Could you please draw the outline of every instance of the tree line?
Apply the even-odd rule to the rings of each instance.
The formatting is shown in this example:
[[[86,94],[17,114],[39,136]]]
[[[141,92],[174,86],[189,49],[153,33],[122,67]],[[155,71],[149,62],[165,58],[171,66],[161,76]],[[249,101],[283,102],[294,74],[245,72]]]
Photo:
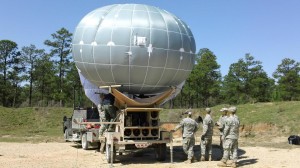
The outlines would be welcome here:
[[[255,59],[251,54],[247,53],[245,54],[244,58],[241,58],[236,62],[230,65],[228,74],[222,78],[220,71],[220,66],[216,60],[217,57],[208,48],[202,48],[198,53],[196,57],[196,63],[194,68],[186,82],[181,94],[177,97],[172,106],[185,107],[206,107],[221,104],[239,104],[261,102],[286,101],[295,101],[300,100],[300,63],[290,58],[284,58],[281,63],[272,74],[273,78],[269,77],[263,69],[262,62]]]
[[[84,96],[84,92],[73,60],[71,56],[71,49],[72,33],[64,28],[62,28],[51,35],[51,39],[43,41],[48,50],[38,48],[34,45],[25,46],[19,49],[17,43],[10,40],[0,40],[0,105],[7,107],[57,106],[63,107],[82,106],[90,106],[91,102]],[[230,65],[228,74],[222,78],[220,70],[221,65],[216,62],[217,56],[207,48],[203,48],[197,53],[195,65],[183,88],[177,97],[170,101],[170,107],[174,108],[201,107],[213,106],[219,104],[235,104],[278,101],[287,101],[300,100],[300,63],[292,59],[284,58],[273,74],[273,78],[269,77],[263,69],[262,63],[248,53],[236,62]]]

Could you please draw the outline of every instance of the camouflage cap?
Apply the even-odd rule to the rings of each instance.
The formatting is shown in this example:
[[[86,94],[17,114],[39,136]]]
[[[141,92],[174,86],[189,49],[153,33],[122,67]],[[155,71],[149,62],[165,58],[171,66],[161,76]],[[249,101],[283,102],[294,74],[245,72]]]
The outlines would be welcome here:
[[[192,109],[190,108],[183,113],[185,114],[192,115]]]
[[[210,108],[206,108],[205,111],[207,112],[211,112],[211,109]]]
[[[221,107],[220,112],[224,112],[228,111],[228,108],[222,108]]]
[[[233,113],[236,112],[237,108],[233,106],[229,108],[228,111]]]

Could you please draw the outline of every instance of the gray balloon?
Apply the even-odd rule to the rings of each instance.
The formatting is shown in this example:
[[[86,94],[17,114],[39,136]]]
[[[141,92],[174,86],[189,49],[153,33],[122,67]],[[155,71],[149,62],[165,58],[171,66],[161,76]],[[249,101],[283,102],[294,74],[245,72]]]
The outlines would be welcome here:
[[[89,13],[80,21],[75,30],[72,43],[72,50],[74,60],[78,69],[84,77],[97,86],[122,85],[120,91],[132,94],[152,94],[159,93],[166,90],[171,86],[176,86],[185,81],[194,66],[196,49],[194,37],[190,29],[184,22],[174,15],[166,11],[159,8],[147,5],[137,4],[116,4],[99,8]]]

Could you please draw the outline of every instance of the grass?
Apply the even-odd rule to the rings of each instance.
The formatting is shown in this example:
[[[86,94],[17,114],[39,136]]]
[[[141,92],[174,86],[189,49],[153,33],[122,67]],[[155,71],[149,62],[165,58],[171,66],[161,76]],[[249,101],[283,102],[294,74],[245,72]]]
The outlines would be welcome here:
[[[64,115],[69,116],[73,113],[71,108],[35,108],[37,107],[31,108],[8,108],[0,107],[0,137],[1,137],[0,141],[8,141],[8,142],[12,141],[16,142],[29,141],[39,141],[55,139],[63,134],[62,127],[62,120]]]
[[[256,132],[265,132],[265,134],[273,134],[277,136],[285,136],[293,134],[298,135],[300,134],[300,101],[292,101],[288,102],[273,102],[265,103],[245,104],[237,106],[237,114],[239,117],[241,125],[253,133],[247,135],[250,137],[255,137],[255,134],[259,134]],[[162,121],[181,121],[178,114],[185,111],[185,109],[166,109],[162,112],[166,112],[161,116],[163,116]],[[213,120],[216,122],[221,114],[219,110],[224,107],[230,107],[230,105],[222,104],[211,108]],[[203,117],[205,114],[204,108],[199,109],[193,109],[194,118],[199,115]]]
[[[63,140],[62,121],[64,115],[70,117],[72,113],[72,108],[59,108],[55,107],[51,108],[46,107],[44,108],[39,107],[25,108],[10,108],[0,107],[0,141],[5,142],[22,142],[61,141]],[[283,102],[261,103],[238,105],[237,108],[238,109],[237,114],[239,117],[241,124],[253,129],[249,131],[259,131],[259,129],[265,129],[266,133],[272,134],[276,132],[275,136],[283,136],[295,134],[300,134],[300,101],[292,101],[290,102]],[[160,115],[161,121],[166,122],[177,122],[181,120],[180,115],[187,109],[164,109]],[[230,106],[225,104],[212,107],[212,117],[216,122],[220,115],[219,109]],[[200,115],[203,117],[205,113],[203,108],[199,109],[192,109],[194,117]],[[252,127],[263,123],[263,127],[259,127],[256,130]],[[254,132],[248,137],[255,137]]]

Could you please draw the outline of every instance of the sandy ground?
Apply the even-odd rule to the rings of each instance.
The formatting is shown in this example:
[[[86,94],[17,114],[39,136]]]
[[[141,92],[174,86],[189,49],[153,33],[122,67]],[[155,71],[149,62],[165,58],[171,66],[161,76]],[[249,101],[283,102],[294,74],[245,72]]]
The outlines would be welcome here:
[[[182,151],[180,144],[180,139],[176,139],[174,145],[174,153],[173,164],[170,163],[170,153],[168,149],[167,160],[163,162],[156,162],[154,155],[154,151],[150,150],[146,150],[133,153],[129,153],[121,156],[117,156],[117,161],[112,165],[107,163],[104,156],[102,155],[94,149],[84,150],[79,146],[71,142],[65,142],[35,143],[0,143],[0,168],[72,168],[87,167],[104,168],[109,167],[140,168],[144,167],[153,168],[167,168],[200,167],[215,168],[220,159],[220,150],[218,145],[213,145],[213,161],[197,162],[190,164],[184,163],[186,157]],[[282,168],[280,167],[290,168],[299,167],[300,163],[299,155],[300,153],[300,147],[293,145],[287,145],[283,148],[250,146],[244,146],[242,141],[238,152],[239,154],[238,167],[261,168]],[[195,152],[195,156],[199,157],[199,142],[197,142],[198,145],[194,147]],[[286,141],[285,137],[281,138],[277,138],[276,142]]]

